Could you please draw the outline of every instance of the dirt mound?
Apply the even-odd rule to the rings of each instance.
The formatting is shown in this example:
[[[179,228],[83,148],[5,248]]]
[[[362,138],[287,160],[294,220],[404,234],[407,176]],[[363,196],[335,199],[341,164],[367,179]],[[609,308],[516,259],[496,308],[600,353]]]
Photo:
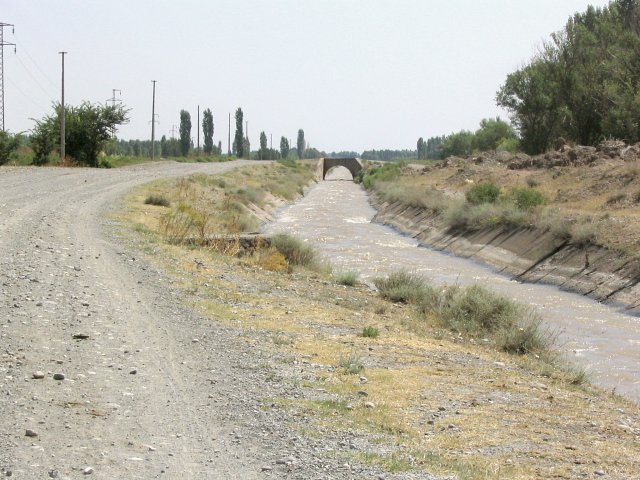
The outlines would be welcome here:
[[[548,169],[556,167],[577,166],[584,166],[593,164],[599,161],[612,160],[620,160],[626,162],[640,160],[640,143],[628,146],[624,141],[614,140],[603,141],[596,147],[579,145],[573,146],[568,144],[561,138],[556,143],[556,149],[536,156],[531,156],[524,153],[515,154],[508,152],[489,151],[463,158],[459,157],[449,157],[441,162],[440,167],[458,166],[462,167],[470,163],[477,164],[497,164],[504,165],[511,170],[534,169]]]

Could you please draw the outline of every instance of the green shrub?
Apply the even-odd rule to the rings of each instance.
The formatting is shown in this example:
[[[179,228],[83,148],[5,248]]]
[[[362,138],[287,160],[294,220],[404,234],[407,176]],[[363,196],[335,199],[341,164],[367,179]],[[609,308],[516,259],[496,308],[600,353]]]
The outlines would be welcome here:
[[[161,195],[157,194],[151,194],[145,199],[144,203],[146,204],[158,206],[169,207],[170,205],[170,201],[165,197]]]
[[[550,336],[542,330],[540,317],[531,310],[505,297],[478,285],[474,285],[464,288],[457,286],[449,287],[434,295],[423,296],[418,306],[421,312],[434,315],[445,327],[453,331],[474,337],[490,337],[497,347],[503,351],[515,354],[546,351],[552,342]]]
[[[546,203],[546,200],[542,193],[532,188],[514,188],[511,192],[509,196],[510,199],[518,208],[527,210]]]
[[[363,186],[367,189],[373,188],[376,183],[381,181],[386,182],[393,180],[400,175],[401,164],[394,162],[387,162],[381,167],[372,168],[363,174],[362,181]]]
[[[466,198],[467,202],[474,205],[478,205],[486,203],[495,203],[499,198],[501,191],[500,187],[491,183],[485,183],[472,186],[466,193]]]
[[[429,296],[433,289],[427,284],[426,280],[419,276],[406,271],[399,271],[390,274],[387,278],[377,278],[372,281],[378,290],[381,297],[393,302],[408,303],[417,303],[425,296]]]
[[[379,335],[379,330],[376,328],[372,326],[367,326],[363,328],[361,335],[361,336],[367,338],[377,338]]]
[[[354,286],[357,284],[359,276],[357,272],[350,271],[348,272],[342,272],[336,276],[336,282],[341,285],[350,286]]]
[[[20,135],[12,135],[3,131],[0,131],[0,166],[8,162],[11,156],[18,148],[20,144]]]
[[[315,267],[318,263],[317,252],[311,246],[304,243],[303,241],[288,234],[281,233],[271,237],[271,245],[279,251],[287,260],[290,264],[307,267]]]

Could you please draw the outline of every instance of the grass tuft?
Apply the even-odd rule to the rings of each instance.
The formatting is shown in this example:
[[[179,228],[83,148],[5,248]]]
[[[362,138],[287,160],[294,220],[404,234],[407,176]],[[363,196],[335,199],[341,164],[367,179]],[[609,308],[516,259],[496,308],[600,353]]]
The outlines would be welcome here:
[[[349,271],[347,272],[342,272],[338,274],[336,278],[336,282],[340,285],[349,286],[354,286],[358,283],[359,275],[357,272]]]
[[[387,278],[377,278],[373,280],[374,285],[378,288],[380,296],[385,299],[393,302],[404,303],[418,303],[426,296],[430,296],[433,290],[421,276],[405,271],[392,272]]]
[[[314,248],[295,237],[288,234],[281,233],[271,237],[271,245],[279,251],[291,265],[301,266],[309,268],[312,268],[318,265],[317,253]]]
[[[379,335],[379,330],[376,328],[372,326],[365,326],[362,331],[361,336],[367,338],[377,338]]]
[[[162,195],[156,194],[152,194],[148,196],[147,197],[144,202],[145,204],[159,206],[168,207],[170,206],[170,202],[167,198]]]

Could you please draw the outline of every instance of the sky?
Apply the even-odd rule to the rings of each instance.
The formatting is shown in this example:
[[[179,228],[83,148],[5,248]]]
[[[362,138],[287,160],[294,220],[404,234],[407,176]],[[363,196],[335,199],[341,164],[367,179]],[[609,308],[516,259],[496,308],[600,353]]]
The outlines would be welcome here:
[[[4,28],[4,41],[18,44],[14,53],[13,47],[4,47],[5,128],[13,133],[31,130],[36,120],[52,112],[52,103],[61,99],[61,54],[65,50],[65,104],[77,105],[84,101],[104,104],[114,93],[130,111],[130,123],[119,128],[120,139],[151,138],[152,80],[156,80],[156,137],[177,135],[181,108],[191,112],[193,137],[196,142],[197,107],[212,109],[215,124],[214,141],[221,141],[226,152],[229,112],[233,114],[239,106],[243,110],[253,150],[258,147],[260,131],[264,131],[277,149],[281,135],[295,143],[298,129],[303,129],[308,145],[326,151],[382,149],[415,149],[416,140],[466,129],[475,130],[482,118],[509,115],[495,105],[495,94],[508,74],[527,63],[551,33],[560,30],[573,13],[585,10],[588,5],[605,6],[609,0],[122,0],[0,0],[0,22],[16,25]]]

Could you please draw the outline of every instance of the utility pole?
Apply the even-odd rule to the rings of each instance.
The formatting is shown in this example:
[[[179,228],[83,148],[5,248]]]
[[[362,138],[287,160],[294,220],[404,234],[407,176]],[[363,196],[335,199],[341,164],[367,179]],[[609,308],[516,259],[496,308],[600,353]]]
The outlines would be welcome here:
[[[200,108],[198,104],[197,111],[197,151],[199,154],[200,148]]]
[[[269,159],[272,160],[273,147],[272,146],[272,133],[270,133],[270,146]]]
[[[152,109],[152,118],[151,122],[152,126],[151,140],[152,160],[153,162],[155,159],[155,104],[155,98],[156,80],[152,80],[153,86]]]
[[[247,159],[251,160],[250,159],[250,146],[248,128],[248,121],[245,121],[245,129],[247,144],[248,148],[248,152],[246,152],[247,156]]]
[[[14,54],[16,50],[16,43],[6,42],[4,40],[4,27],[12,26],[12,33],[14,33],[14,25],[0,22],[0,97],[1,119],[1,123],[0,127],[3,132],[5,131],[5,119],[4,96],[4,57],[3,53],[4,49],[4,46],[14,46]]]
[[[232,155],[231,154],[230,139],[231,121],[231,114],[229,111],[228,129],[228,156]]]
[[[66,115],[64,95],[65,95],[65,85],[64,81],[65,77],[64,72],[64,62],[66,51],[62,51],[58,53],[61,54],[62,62],[61,100],[61,147],[60,151],[61,161],[64,163],[66,157],[65,144],[65,133]]]

